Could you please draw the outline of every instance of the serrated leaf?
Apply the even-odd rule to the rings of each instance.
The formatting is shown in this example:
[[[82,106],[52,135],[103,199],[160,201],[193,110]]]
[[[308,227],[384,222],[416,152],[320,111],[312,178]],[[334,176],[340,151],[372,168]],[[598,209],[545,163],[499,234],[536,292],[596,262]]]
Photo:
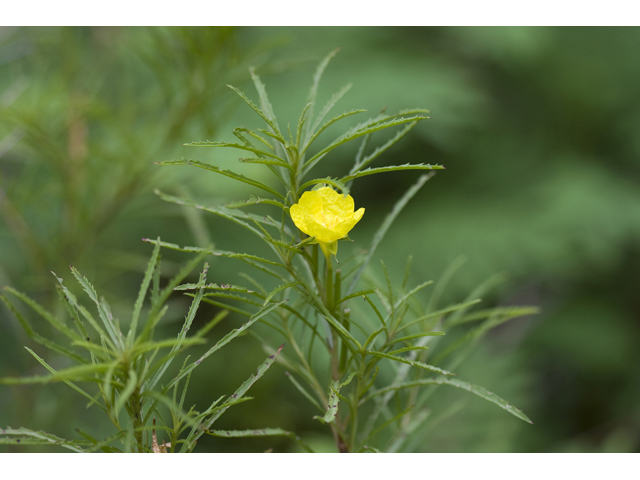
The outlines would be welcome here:
[[[347,378],[346,380],[341,383],[336,380],[333,381],[330,387],[330,393],[328,401],[327,410],[323,417],[315,416],[312,418],[316,419],[325,424],[333,422],[338,412],[339,402],[341,396],[339,393],[341,389],[349,384],[358,372],[352,372]]]
[[[139,317],[141,312],[145,297],[150,286],[155,269],[159,260],[160,245],[156,244],[146,270],[134,307],[128,338],[129,344],[132,345],[135,334],[136,334]]]
[[[434,359],[434,363],[440,363],[445,358],[465,343],[476,341],[488,331],[510,320],[523,316],[523,311],[526,316],[537,312],[539,310],[533,307],[530,309],[515,309],[509,314],[501,314],[497,312],[491,317],[478,326],[470,330],[466,334],[437,355]]]
[[[249,254],[244,254],[221,250],[211,248],[207,248],[187,246],[182,247],[176,244],[161,241],[160,244],[163,247],[178,251],[194,253],[203,253],[217,256],[221,256],[231,258],[236,258],[254,260],[262,263],[282,267],[282,265],[276,262],[253,255]],[[156,243],[156,240],[146,239],[142,240],[148,243]],[[275,275],[278,279],[281,276]]]
[[[371,289],[367,289],[369,290],[362,290],[346,296],[341,299],[337,302],[336,301],[336,306],[344,302],[353,298],[359,297],[363,297],[366,295],[370,294],[375,293],[375,290]]]
[[[363,141],[361,148],[358,152],[354,165],[349,173],[351,175],[365,167],[400,140],[414,127],[418,124],[418,122],[414,122],[407,125],[392,138],[382,145],[378,147],[369,155],[363,158],[364,150],[367,145],[368,141]],[[370,139],[368,135],[365,139]]]
[[[355,173],[344,177],[340,179],[341,182],[346,183],[358,178],[379,173],[386,173],[395,171],[414,170],[441,170],[445,168],[441,165],[421,164],[408,164],[371,168],[359,171]]]
[[[319,421],[324,424],[330,423],[334,421],[337,415],[339,407],[339,386],[337,381],[333,381],[330,390],[330,394],[328,400],[327,410],[324,416],[314,416],[313,418]]]
[[[246,438],[272,436],[285,436],[291,439],[297,443],[306,451],[313,454],[313,450],[298,436],[292,432],[286,431],[280,428],[262,428],[260,429],[238,430],[208,430],[207,433],[213,436],[228,438]]]
[[[60,381],[72,380],[101,381],[92,375],[94,374],[107,371],[114,364],[106,363],[101,364],[77,366],[57,371],[55,374],[38,376],[24,377],[8,377],[0,378],[0,384],[16,385],[21,384],[46,383]]]
[[[263,303],[263,306],[267,305],[276,294],[282,291],[300,284],[300,282],[292,282],[280,286],[275,289],[271,292],[269,294],[265,299]]]
[[[91,445],[90,443],[81,441],[72,441],[61,438],[49,433],[39,431],[35,431],[24,428],[15,429],[8,427],[4,429],[0,429],[0,444],[12,444],[41,445],[56,445],[80,453],[84,451],[82,447]],[[19,439],[11,438],[1,438],[7,435],[19,436]]]
[[[231,209],[241,208],[243,207],[260,204],[266,204],[276,206],[286,211],[288,210],[286,206],[277,200],[260,198],[259,196],[253,197],[253,196],[246,200],[242,200],[230,202],[222,205],[225,207]]]
[[[436,378],[425,379],[394,386],[387,387],[373,392],[362,400],[362,403],[376,396],[397,390],[429,385],[449,385],[466,390],[491,402],[515,416],[529,423],[533,423],[523,412],[507,402],[497,395],[487,390],[483,387],[455,378],[445,377],[434,377]]]
[[[267,358],[258,368],[255,374],[252,374],[234,393],[230,398],[230,403],[224,405],[220,408],[208,419],[196,428],[193,429],[185,441],[184,446],[181,451],[190,451],[194,446],[196,441],[205,431],[209,430],[211,426],[232,404],[243,400],[244,396],[254,383],[263,376],[273,363],[284,347],[282,344],[275,353]]]
[[[96,305],[100,317],[114,345],[120,349],[124,349],[124,344],[122,332],[117,328],[110,313],[106,307],[105,309],[105,303],[98,298],[96,290],[86,277],[82,276],[78,270],[71,266],[72,273],[87,294]]]
[[[256,73],[254,68],[250,68],[250,74],[255,87],[258,93],[262,109],[268,117],[269,121],[267,122],[277,136],[282,139],[282,143],[285,143],[284,139],[280,133],[275,115],[267,94],[265,86],[261,81],[259,76]]]
[[[199,305],[202,300],[204,293],[204,289],[199,289],[196,294],[194,299],[191,304],[188,312],[180,332],[177,337],[177,343],[172,348],[168,358],[162,361],[160,369],[149,384],[149,389],[153,389],[172,362],[174,355],[180,348],[182,343],[186,338],[186,336],[195,318]],[[199,282],[200,285],[205,285],[209,265],[205,263],[203,271],[200,275]]]
[[[443,315],[467,308],[481,302],[480,298],[472,301],[460,303],[419,317],[401,326],[395,331],[398,333],[416,324],[424,321],[429,319],[439,317]]]
[[[337,139],[308,160],[305,164],[305,168],[311,168],[316,162],[316,160],[325,155],[332,150],[350,141],[365,135],[381,130],[403,124],[430,118],[428,116],[422,115],[414,115],[416,116],[395,118],[385,121],[374,121],[365,125],[355,127]]]
[[[313,113],[317,97],[319,84],[321,78],[325,70],[332,58],[336,55],[339,50],[339,47],[328,54],[318,65],[314,74],[313,79],[308,98],[309,108],[309,117],[313,117]]]
[[[455,374],[451,372],[441,369],[432,365],[427,364],[417,360],[413,360],[408,358],[400,357],[381,352],[366,350],[365,353],[382,358],[384,358],[402,363],[418,368],[427,370],[447,376],[455,376]]]
[[[79,335],[68,327],[57,318],[28,296],[8,286],[3,287],[4,291],[12,294],[26,304],[48,322],[49,324],[69,338],[73,340],[78,340],[80,339]]]
[[[41,358],[34,352],[30,348],[25,347],[28,352],[42,365],[53,374],[56,375],[58,372],[49,365]],[[76,385],[68,380],[61,380],[66,384],[89,400],[93,402],[93,397]],[[100,404],[96,402],[96,403],[101,409],[107,413],[105,407]]]
[[[31,326],[4,294],[0,294],[0,298],[14,315],[17,319],[29,337],[34,341],[50,349],[51,350],[73,359],[80,363],[86,363],[85,360],[67,349],[44,337],[43,337],[33,330]]]
[[[439,331],[434,332],[421,332],[410,335],[392,339],[387,345],[392,345],[398,343],[418,338],[430,336],[444,336],[446,332]]]
[[[282,195],[274,189],[262,183],[242,175],[229,170],[225,170],[213,165],[194,160],[177,160],[175,161],[158,162],[159,165],[191,165],[226,176],[261,189],[270,193],[284,200],[284,196]],[[246,150],[248,148],[242,148]]]
[[[238,328],[231,331],[221,339],[196,361],[185,368],[170,382],[169,387],[173,386],[173,384],[177,382],[203,362],[204,360],[238,336],[243,333],[256,322],[278,307],[285,302],[279,302],[270,304],[253,315],[251,316],[250,320]]]
[[[279,132],[275,125],[271,118],[270,118],[256,105],[241,91],[237,88],[231,85],[226,85],[231,89],[243,99],[267,124],[273,128],[274,132]],[[278,140],[285,143],[284,137],[283,139],[281,135],[278,135]]]

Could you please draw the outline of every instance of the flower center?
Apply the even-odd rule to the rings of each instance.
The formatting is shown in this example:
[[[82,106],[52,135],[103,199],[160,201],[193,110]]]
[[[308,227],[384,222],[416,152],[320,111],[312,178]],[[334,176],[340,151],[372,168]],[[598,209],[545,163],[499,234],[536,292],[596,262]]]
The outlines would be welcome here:
[[[330,229],[334,227],[337,222],[337,217],[334,215],[326,215],[324,211],[324,209],[321,213],[322,222],[322,225]]]

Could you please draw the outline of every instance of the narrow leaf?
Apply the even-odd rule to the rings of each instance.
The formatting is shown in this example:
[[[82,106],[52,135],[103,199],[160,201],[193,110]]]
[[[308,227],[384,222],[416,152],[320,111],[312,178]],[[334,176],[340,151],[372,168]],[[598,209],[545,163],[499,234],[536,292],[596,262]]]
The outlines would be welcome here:
[[[366,257],[352,281],[347,293],[348,294],[352,293],[362,274],[368,265],[379,244],[382,240],[396,218],[402,210],[411,199],[433,175],[433,172],[421,176],[415,184],[409,189],[405,193],[395,205],[390,213],[385,219],[382,224],[374,235],[371,246]]]
[[[408,358],[400,357],[384,353],[367,350],[365,353],[382,358],[384,358],[406,364],[415,367],[427,370],[448,376],[455,376],[455,374],[453,373],[428,364],[421,362],[417,360],[413,360]]]
[[[217,166],[194,160],[185,160],[181,160],[162,162],[158,162],[159,165],[191,165],[226,176],[261,189],[270,193],[284,200],[284,196],[282,195],[274,189],[262,183],[237,173],[227,170],[221,169]]]
[[[402,165],[397,165],[374,168],[359,171],[356,173],[348,175],[340,179],[341,182],[346,183],[358,178],[379,173],[386,173],[394,171],[415,170],[441,170],[445,168],[441,165],[421,164],[406,164]]]

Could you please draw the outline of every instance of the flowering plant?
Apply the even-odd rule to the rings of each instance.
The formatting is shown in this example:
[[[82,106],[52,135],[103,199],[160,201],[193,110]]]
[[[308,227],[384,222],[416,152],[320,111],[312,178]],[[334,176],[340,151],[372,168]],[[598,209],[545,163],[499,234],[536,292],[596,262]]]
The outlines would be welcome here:
[[[409,288],[410,260],[403,281],[393,282],[383,262],[384,284],[362,279],[380,243],[401,211],[442,165],[414,164],[373,167],[369,166],[427,117],[427,109],[406,109],[395,114],[382,113],[352,127],[325,146],[313,152],[317,139],[329,126],[365,110],[351,110],[324,120],[350,86],[343,87],[314,115],[320,79],[335,51],[319,64],[295,132],[280,129],[264,85],[252,69],[251,73],[260,101],[258,106],[236,87],[231,87],[266,124],[266,128],[233,130],[239,143],[202,141],[187,144],[194,147],[231,148],[254,154],[239,161],[266,166],[277,180],[277,186],[198,160],[165,161],[160,165],[191,165],[238,181],[269,194],[218,206],[155,191],[165,201],[196,208],[224,218],[269,245],[270,257],[209,247],[185,247],[159,240],[144,239],[155,246],[126,336],[85,278],[76,275],[98,309],[103,328],[64,289],[61,298],[81,329],[78,312],[91,324],[99,341],[84,340],[58,323],[28,298],[10,290],[91,354],[91,359],[77,359],[83,365],[58,372],[36,357],[52,375],[25,379],[2,379],[3,383],[63,381],[95,403],[94,397],[75,385],[76,379],[98,379],[103,409],[120,430],[114,439],[100,443],[85,434],[86,442],[74,442],[23,429],[0,431],[4,435],[63,445],[73,449],[88,448],[118,451],[109,442],[121,439],[127,451],[192,451],[199,436],[206,434],[229,437],[286,435],[307,451],[312,449],[296,435],[275,426],[256,430],[213,430],[211,425],[226,409],[242,401],[251,385],[275,362],[281,365],[294,388],[319,411],[315,418],[329,429],[339,452],[413,451],[420,449],[421,427],[430,421],[430,399],[442,384],[462,389],[490,401],[523,421],[531,422],[524,413],[488,390],[458,378],[451,370],[464,360],[470,346],[487,331],[505,321],[537,311],[530,307],[474,310],[487,286],[480,287],[459,303],[441,307],[438,300],[453,270],[448,271],[427,295],[431,280]],[[185,388],[178,401],[177,388],[205,358],[245,331],[253,335],[270,356],[232,396],[219,400],[202,413],[184,410]],[[403,170],[427,170],[400,198],[378,228],[367,248],[341,261],[337,270],[338,241],[345,238],[363,217],[365,208],[356,209],[349,192],[353,182],[367,176]],[[231,331],[195,362],[187,362],[165,386],[158,383],[176,354],[186,346],[204,341],[205,334],[226,314],[222,312],[193,337],[186,336],[201,301],[248,318],[247,323]],[[273,279],[273,284],[259,280],[242,271],[242,283],[207,284],[205,268],[197,283],[179,284],[206,254],[238,260]],[[174,289],[194,298],[177,340],[152,341],[152,331],[164,312],[163,302]],[[341,177],[308,178],[316,165],[335,149],[357,139],[362,140],[351,169]],[[160,247],[199,254],[187,269],[160,291],[158,272]],[[6,297],[2,296],[33,339],[58,352],[73,353],[33,333]],[[394,136],[373,150],[369,148],[374,132],[401,126]],[[151,308],[140,332],[137,325],[151,281]],[[446,333],[475,324],[454,342],[443,342]],[[281,219],[244,210],[264,207],[275,209]],[[170,441],[159,445],[154,428],[170,432]],[[172,422],[163,420],[158,407],[163,404],[170,409]],[[118,414],[124,408],[130,415],[130,423],[120,424]],[[153,363],[161,348],[170,348],[170,353]],[[159,416],[158,426],[150,424],[155,411]]]
[[[356,290],[380,242],[404,207],[442,165],[416,164],[370,167],[372,163],[405,136],[421,121],[429,118],[427,109],[411,109],[392,114],[381,114],[355,125],[327,145],[312,153],[316,140],[332,124],[365,111],[354,109],[324,120],[332,108],[349,89],[350,84],[334,94],[318,114],[314,116],[320,79],[335,51],[320,63],[314,75],[307,105],[302,110],[295,133],[280,128],[263,83],[252,69],[251,73],[260,101],[258,106],[239,89],[230,86],[266,124],[266,128],[233,130],[240,143],[202,141],[185,145],[196,147],[231,148],[255,154],[239,161],[267,166],[279,183],[275,187],[197,159],[159,162],[163,165],[191,165],[243,182],[270,194],[268,198],[256,197],[222,206],[206,204],[156,191],[160,197],[172,203],[191,206],[230,220],[267,244],[274,255],[270,258],[212,248],[189,247],[149,240],[159,246],[189,252],[201,252],[239,260],[277,280],[274,286],[265,285],[243,272],[241,276],[252,285],[188,285],[180,288],[206,292],[202,300],[253,319],[277,302],[278,306],[258,321],[270,329],[265,331],[255,328],[250,331],[270,354],[276,352],[275,345],[284,340],[288,346],[277,358],[297,391],[319,410],[316,419],[330,428],[339,452],[395,451],[419,449],[420,428],[429,418],[429,399],[440,385],[456,386],[488,400],[524,421],[530,421],[523,413],[493,393],[458,378],[448,368],[457,366],[468,353],[459,348],[471,345],[488,330],[508,320],[537,311],[531,307],[503,308],[472,311],[486,287],[481,287],[462,302],[441,308],[437,303],[451,271],[442,278],[429,297],[422,291],[434,282],[428,281],[409,289],[407,285],[410,263],[402,283],[394,285],[383,264],[386,286],[369,282]],[[349,186],[362,177],[404,170],[426,170],[396,203],[373,237],[369,248],[340,262],[340,269],[334,268],[338,240],[343,239],[363,217],[365,208],[355,209]],[[336,148],[359,138],[361,142],[353,166],[345,176],[307,179],[314,167]],[[391,138],[367,154],[373,133],[395,127],[403,127]],[[454,343],[444,344],[440,341],[449,330],[465,326],[472,322],[480,324]],[[281,220],[240,210],[262,205],[277,209]],[[257,313],[240,308],[238,304],[258,307]],[[318,245],[325,255],[318,256]],[[297,229],[290,229],[290,219]]]

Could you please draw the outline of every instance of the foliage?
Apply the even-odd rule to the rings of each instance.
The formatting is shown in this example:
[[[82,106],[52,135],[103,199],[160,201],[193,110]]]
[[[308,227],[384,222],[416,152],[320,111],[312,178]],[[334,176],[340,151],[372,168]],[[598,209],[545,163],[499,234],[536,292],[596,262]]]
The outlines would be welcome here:
[[[326,128],[342,119],[364,111],[355,109],[324,120],[345,90],[336,93],[314,118],[320,78],[335,52],[331,52],[316,70],[307,103],[294,130],[281,130],[263,84],[253,69],[251,75],[260,100],[258,106],[237,88],[230,86],[266,124],[266,128],[236,128],[233,133],[241,143],[203,141],[186,144],[195,147],[231,148],[251,152],[254,156],[240,161],[266,165],[280,185],[273,187],[252,178],[197,160],[186,159],[159,163],[163,165],[190,165],[232,178],[268,193],[270,198],[238,202],[234,207],[210,205],[159,192],[160,197],[169,202],[191,206],[227,219],[266,243],[272,253],[272,258],[210,248],[188,247],[147,239],[151,243],[175,250],[204,253],[238,259],[276,279],[280,285],[269,293],[259,282],[247,276],[255,291],[240,285],[182,285],[180,289],[193,290],[195,298],[205,290],[203,301],[251,317],[255,314],[232,304],[240,301],[252,309],[281,304],[260,320],[276,332],[292,347],[294,355],[281,354],[277,360],[289,370],[288,377],[301,394],[319,409],[318,421],[330,426],[337,447],[342,452],[358,452],[373,448],[398,451],[430,414],[425,402],[439,385],[449,385],[465,389],[496,404],[520,419],[531,422],[524,414],[496,395],[483,388],[455,378],[455,374],[442,367],[448,364],[457,365],[466,354],[466,347],[488,330],[510,319],[536,312],[535,307],[505,310],[495,309],[466,314],[479,300],[473,295],[463,303],[437,310],[437,295],[432,296],[428,306],[423,306],[416,296],[430,281],[408,289],[409,266],[402,285],[395,287],[385,269],[386,286],[375,285],[367,289],[355,291],[375,251],[401,210],[435,172],[423,175],[398,201],[373,237],[369,252],[339,263],[340,269],[334,268],[333,260],[326,250],[324,259],[319,255],[316,240],[290,228],[290,208],[297,203],[307,187],[329,185],[347,195],[354,181],[367,175],[405,170],[440,170],[440,165],[411,164],[373,168],[365,168],[419,122],[429,118],[425,109],[402,110],[396,114],[383,113],[357,124],[313,154],[314,142]],[[338,178],[307,178],[314,168],[334,149],[356,139],[362,140],[354,164],[348,175]],[[446,348],[440,348],[439,338],[459,326],[472,321],[481,321],[477,327]],[[367,155],[367,147],[374,132],[397,126],[404,127],[397,135]],[[239,209],[260,203],[275,208],[279,216],[253,214]],[[312,353],[316,344],[321,345],[325,354],[320,362],[315,362]],[[276,351],[267,338],[252,330],[268,352]],[[385,446],[380,445],[382,434],[388,426],[394,429]],[[358,299],[365,302],[371,310],[355,312]]]
[[[161,262],[159,243],[151,257],[134,306],[126,334],[104,298],[99,297],[92,284],[72,266],[70,270],[97,308],[99,321],[58,278],[57,291],[73,324],[72,328],[30,298],[8,286],[0,298],[15,315],[31,339],[56,353],[64,355],[76,365],[57,370],[29,348],[24,347],[50,374],[16,378],[0,378],[0,384],[11,385],[63,382],[89,401],[88,406],[99,408],[115,426],[117,432],[106,439],[98,440],[89,434],[78,430],[83,440],[66,440],[51,434],[24,428],[15,429],[8,427],[0,430],[0,444],[55,445],[77,452],[89,451],[122,452],[191,452],[203,434],[220,435],[211,426],[232,406],[252,399],[245,395],[252,385],[261,378],[280,353],[282,346],[262,363],[255,372],[230,396],[217,398],[206,410],[198,411],[193,406],[186,410],[185,401],[191,374],[203,361],[244,332],[254,323],[277,307],[278,303],[269,304],[250,317],[248,322],[227,334],[194,362],[187,356],[178,372],[172,378],[166,375],[172,362],[190,347],[205,343],[207,333],[229,313],[223,310],[194,334],[188,336],[204,294],[202,287],[194,297],[177,338],[155,340],[156,328],[167,312],[166,302],[176,286],[201,262],[203,255],[199,255],[186,265],[164,288],[160,288]],[[71,342],[70,347],[63,346],[38,334],[10,300],[10,296],[21,300]],[[266,429],[255,435],[285,435],[307,447],[295,434],[279,429]],[[209,265],[205,263],[196,286],[205,287]],[[80,387],[77,383],[97,385],[97,394]],[[158,445],[156,428],[170,441]],[[234,436],[252,436],[253,432],[233,432]],[[143,312],[146,299],[148,308]]]

